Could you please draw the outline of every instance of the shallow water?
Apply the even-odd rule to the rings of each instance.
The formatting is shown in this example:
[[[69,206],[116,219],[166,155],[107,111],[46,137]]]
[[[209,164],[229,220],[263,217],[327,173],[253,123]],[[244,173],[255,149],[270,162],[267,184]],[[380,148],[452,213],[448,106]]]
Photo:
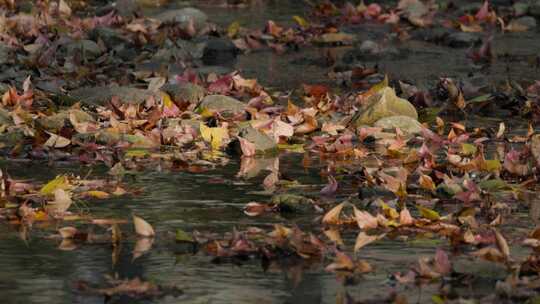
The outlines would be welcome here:
[[[345,290],[356,300],[387,296],[394,288],[387,276],[397,271],[406,271],[421,255],[432,256],[437,245],[446,245],[435,239],[405,240],[385,240],[362,249],[361,257],[369,261],[377,270],[352,286],[343,286],[333,274],[325,272],[321,264],[307,265],[286,261],[281,265],[263,265],[257,260],[214,263],[211,257],[184,251],[176,245],[169,234],[177,229],[206,231],[229,232],[235,227],[244,228],[251,226],[266,228],[277,222],[296,224],[309,229],[313,216],[285,220],[276,216],[249,218],[242,213],[242,208],[247,202],[269,200],[268,196],[260,195],[263,173],[254,178],[246,180],[235,177],[240,167],[238,160],[232,160],[228,165],[206,173],[147,171],[128,179],[131,186],[144,188],[142,194],[103,202],[89,202],[87,207],[95,217],[128,218],[134,212],[153,224],[158,234],[152,250],[133,261],[134,239],[123,244],[117,264],[113,265],[111,257],[113,250],[109,244],[87,244],[73,251],[62,251],[57,240],[47,239],[58,227],[35,228],[27,241],[20,240],[20,232],[9,226],[0,226],[0,293],[3,297],[3,303],[104,303],[104,297],[81,293],[74,288],[76,282],[82,280],[103,286],[104,275],[116,275],[120,278],[138,277],[158,283],[176,285],[184,291],[183,296],[146,299],[113,298],[109,303],[306,303],[335,303]],[[470,66],[462,49],[448,49],[413,40],[399,47],[413,49],[406,58],[365,62],[369,65],[377,64],[396,78],[405,78],[423,84],[435,82],[439,75],[463,76],[469,73],[483,73],[491,76],[490,81],[501,81],[510,75],[513,79],[530,80],[538,78],[538,71],[520,60],[511,64],[508,75],[506,67],[495,65],[482,72]],[[284,56],[265,51],[240,56],[234,65],[248,77],[255,77],[264,85],[280,90],[293,90],[303,83],[332,83],[327,79],[328,67],[310,64],[317,61],[325,54],[320,48],[311,48]],[[282,23],[291,22],[291,16],[302,13],[303,5],[295,1],[272,1],[262,7],[239,9],[229,9],[200,5],[209,15],[211,20],[223,26],[237,20],[246,26],[262,28],[268,18]],[[0,163],[0,167],[6,167],[12,176],[46,182],[59,173],[71,172],[84,175],[90,168],[70,165],[49,167],[44,163]],[[484,295],[491,292],[495,280],[503,278],[506,273],[492,264],[472,263],[466,259],[458,259],[465,272],[480,273],[479,278],[469,286],[457,287],[462,295]],[[325,182],[320,179],[317,166],[307,171],[300,165],[301,155],[281,155],[280,160],[281,171],[308,186],[303,194],[317,193]],[[539,45],[538,32],[503,36],[500,48],[512,54],[524,49],[523,45]],[[399,287],[410,299],[423,303],[431,303],[431,296],[439,287],[435,284],[422,287]],[[106,168],[94,168],[93,175],[104,176]],[[351,247],[355,236],[345,236],[346,243]],[[526,52],[519,55],[525,58],[532,55]],[[184,1],[171,7],[185,5]]]

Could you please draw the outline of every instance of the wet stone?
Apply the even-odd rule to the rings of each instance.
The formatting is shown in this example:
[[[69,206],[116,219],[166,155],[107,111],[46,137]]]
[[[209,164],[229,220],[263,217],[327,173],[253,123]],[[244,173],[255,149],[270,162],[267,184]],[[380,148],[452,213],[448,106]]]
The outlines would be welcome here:
[[[84,104],[96,106],[97,105],[103,105],[110,101],[114,96],[118,97],[121,103],[138,104],[145,102],[149,98],[153,96],[156,97],[152,92],[146,90],[128,87],[113,87],[115,86],[108,87],[104,86],[102,87],[88,87],[75,90],[70,93],[71,97],[80,101]]]
[[[186,101],[190,103],[196,103],[200,101],[205,95],[205,89],[198,85],[190,83],[184,83],[180,84],[169,84],[165,85],[160,89],[170,95],[173,100],[178,102],[182,101]]]
[[[475,33],[459,32],[456,32],[449,34],[446,38],[444,42],[447,46],[454,48],[463,48],[470,47],[477,43],[481,42],[481,37],[477,34]]]
[[[202,56],[202,60],[205,65],[221,65],[230,63],[234,62],[239,52],[238,48],[234,45],[230,39],[222,38],[210,38],[205,44],[204,51]]]
[[[206,23],[208,19],[207,15],[199,9],[189,7],[181,9],[173,10],[168,10],[154,17],[163,22],[175,22],[179,23],[182,27],[186,27],[192,19],[196,30],[200,30]]]
[[[277,144],[274,139],[270,137],[264,133],[250,126],[243,128],[239,131],[239,136],[247,140],[255,145],[255,148],[258,153],[269,153],[277,151]]]
[[[86,57],[97,57],[102,54],[102,50],[97,44],[97,43],[91,40],[76,40],[69,42],[63,46],[67,56],[73,56],[76,54],[81,54]]]
[[[246,107],[246,104],[234,98],[228,96],[222,95],[209,95],[204,98],[201,102],[198,107],[201,110],[205,108],[208,110],[222,113],[225,112],[232,113],[234,114],[244,112]]]

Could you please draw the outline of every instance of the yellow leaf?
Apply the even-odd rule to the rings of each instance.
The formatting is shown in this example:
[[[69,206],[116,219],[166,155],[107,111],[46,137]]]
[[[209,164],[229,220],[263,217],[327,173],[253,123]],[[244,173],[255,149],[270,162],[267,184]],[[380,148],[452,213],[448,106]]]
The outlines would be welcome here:
[[[234,38],[238,33],[240,28],[240,24],[238,21],[234,21],[228,26],[227,31],[227,36],[230,38]]]
[[[209,118],[214,116],[215,112],[205,107],[203,107],[198,111],[200,115],[204,118]]]
[[[305,28],[309,27],[309,22],[303,18],[297,15],[296,15],[292,17],[293,19],[300,27]]]
[[[169,94],[162,92],[162,98],[164,107],[168,108],[173,106],[174,104]]]
[[[109,195],[107,192],[96,190],[91,190],[83,193],[83,195],[95,198],[101,199],[105,199],[109,197]]]
[[[417,207],[422,217],[433,221],[436,221],[440,219],[440,217],[439,213],[434,210],[418,205],[417,206]]]
[[[41,188],[40,193],[44,195],[50,195],[54,193],[56,189],[61,189],[65,190],[69,188],[70,187],[69,182],[66,176],[62,175],[59,175],[54,179],[50,181],[45,185]]]
[[[427,175],[423,174],[419,177],[419,184],[423,189],[431,191],[434,191],[436,187],[431,177]]]
[[[387,204],[381,201],[380,204],[382,209],[385,216],[392,219],[396,219],[399,218],[399,214],[396,209],[395,209],[391,207]]]
[[[211,128],[201,123],[200,125],[200,129],[201,135],[205,141],[211,144],[212,150],[219,150],[222,144],[223,140],[227,135],[227,130],[226,128],[218,127]]]

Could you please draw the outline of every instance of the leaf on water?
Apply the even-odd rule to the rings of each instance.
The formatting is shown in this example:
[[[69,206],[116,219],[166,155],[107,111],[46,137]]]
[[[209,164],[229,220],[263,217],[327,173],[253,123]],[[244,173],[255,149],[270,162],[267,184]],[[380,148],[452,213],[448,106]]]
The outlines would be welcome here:
[[[369,212],[365,211],[358,210],[356,207],[353,208],[354,212],[355,218],[360,229],[364,230],[368,230],[377,228],[378,226],[378,221],[376,217],[372,216]]]
[[[62,227],[64,228],[60,228],[58,231],[63,239],[70,239],[74,237],[77,234],[78,230],[74,227]]]
[[[385,216],[391,219],[395,219],[399,218],[399,214],[396,209],[389,206],[389,205],[382,201],[379,202],[381,203],[379,203],[383,212]]]
[[[193,238],[193,237],[183,230],[179,229],[176,232],[176,236],[175,238],[176,242],[187,242],[191,243],[195,242]]]
[[[502,234],[495,228],[493,228],[494,236],[495,234],[496,244],[497,246],[500,251],[504,256],[506,258],[508,258],[510,255],[510,249],[506,240]]]
[[[72,203],[72,201],[71,197],[67,192],[62,189],[56,189],[54,192],[54,197],[55,197],[54,201],[48,203],[46,207],[47,211],[49,212],[60,213],[60,214],[64,213],[68,210]]]
[[[211,144],[212,150],[219,150],[222,144],[223,140],[228,134],[228,130],[225,128],[219,127],[215,127],[211,128],[202,123],[200,123],[200,129],[201,135],[205,141]]]
[[[234,38],[238,33],[240,29],[240,22],[236,21],[233,21],[227,28],[227,36],[230,38]]]
[[[322,220],[322,223],[325,224],[332,225],[336,225],[340,223],[339,217],[344,206],[348,205],[348,203],[346,202],[342,202],[336,206],[326,213]]]
[[[446,275],[450,274],[452,268],[447,253],[443,250],[439,248],[438,248],[435,255],[434,262],[435,270],[442,275]]]
[[[417,204],[417,208],[419,211],[421,216],[432,221],[436,221],[440,220],[440,216],[438,212],[429,208],[418,205]]]
[[[326,236],[337,245],[339,246],[343,246],[344,244],[339,231],[338,229],[331,228],[333,229],[328,229],[323,231]]]
[[[97,190],[89,190],[91,191],[86,191],[80,194],[83,196],[85,196],[100,199],[105,199],[109,198],[110,195],[106,192]]]
[[[153,237],[155,234],[153,227],[150,224],[140,217],[133,215],[133,221],[136,233],[141,236],[146,237]]]
[[[56,189],[61,189],[65,190],[70,188],[70,185],[67,177],[63,175],[59,175],[54,179],[50,181],[40,189],[40,193],[44,195],[50,195],[54,193]]]
[[[291,18],[301,27],[303,28],[307,28],[311,25],[310,24],[308,21],[301,17],[297,15],[295,15]]]
[[[150,238],[144,237],[146,238],[138,238],[136,242],[132,253],[133,255],[133,260],[137,259],[138,258],[147,252],[151,249],[154,241],[154,238]]]
[[[355,253],[362,248],[367,245],[383,237],[385,235],[379,236],[375,235],[375,236],[368,235],[364,232],[363,231],[358,234],[358,235],[355,242],[354,251]]]
[[[256,148],[255,144],[239,136],[236,138],[238,138],[243,156],[250,157],[256,155]]]

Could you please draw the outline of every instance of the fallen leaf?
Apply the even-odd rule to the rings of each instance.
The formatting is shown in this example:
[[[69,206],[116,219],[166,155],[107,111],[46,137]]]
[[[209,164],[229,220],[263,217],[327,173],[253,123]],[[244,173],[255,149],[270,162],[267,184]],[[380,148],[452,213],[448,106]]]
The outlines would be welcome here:
[[[150,224],[140,217],[133,215],[133,221],[136,233],[141,236],[146,237],[153,237],[155,234],[153,227]]]

